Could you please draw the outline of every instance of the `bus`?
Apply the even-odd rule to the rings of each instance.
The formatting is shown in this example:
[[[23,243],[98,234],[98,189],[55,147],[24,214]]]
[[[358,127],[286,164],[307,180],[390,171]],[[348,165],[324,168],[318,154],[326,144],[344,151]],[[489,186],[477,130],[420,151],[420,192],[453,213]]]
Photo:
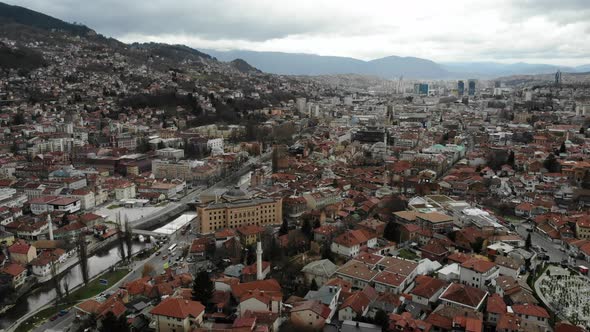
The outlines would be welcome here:
[[[169,253],[172,254],[175,250],[177,248],[177,244],[172,244],[168,249]]]

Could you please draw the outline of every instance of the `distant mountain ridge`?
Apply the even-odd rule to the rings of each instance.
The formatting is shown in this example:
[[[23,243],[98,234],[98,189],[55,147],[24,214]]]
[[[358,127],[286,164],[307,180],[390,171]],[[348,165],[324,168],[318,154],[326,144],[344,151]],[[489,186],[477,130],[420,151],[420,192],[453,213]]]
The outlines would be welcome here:
[[[555,73],[558,69],[564,72],[590,72],[590,64],[576,67],[560,66],[545,64],[513,63],[509,64],[494,62],[459,62],[439,63],[426,59],[411,57],[405,57],[391,56],[373,60],[365,61],[349,57],[328,56],[300,53],[262,52],[242,50],[220,51],[210,49],[202,50],[222,61],[231,61],[238,58],[246,61],[262,71],[276,74],[299,75],[324,75],[347,74],[373,75],[385,78],[392,78],[402,76],[406,78],[423,79],[495,78],[503,76]]]
[[[242,71],[259,71],[275,74],[300,75],[326,75],[349,74],[370,75],[388,79],[396,78],[402,76],[409,79],[443,79],[494,78],[503,76],[544,74],[553,73],[559,69],[564,72],[590,72],[590,64],[574,67],[521,63],[507,64],[492,62],[459,62],[439,63],[426,59],[411,57],[388,56],[383,58],[366,61],[349,57],[327,56],[299,53],[263,52],[240,50],[225,51],[209,50],[199,50],[183,45],[173,45],[153,43],[132,43],[131,47],[148,49],[156,55],[161,55],[179,58],[186,56],[196,57],[207,60],[215,60],[212,56],[224,62],[230,62],[238,60],[230,64],[235,68]],[[0,2],[0,23],[9,25],[13,23],[30,26],[38,29],[51,30],[61,30],[78,35],[93,35],[97,33],[85,25],[69,23],[23,7],[10,5]],[[121,43],[111,38],[104,38],[113,43]]]
[[[333,56],[323,56],[311,54],[272,52],[263,52],[236,50],[232,51],[219,51],[207,49],[203,51],[222,61],[232,61],[236,59],[243,59],[253,66],[265,72],[290,75],[318,75],[351,74],[375,75],[385,78],[391,78],[401,76],[419,78],[445,78],[450,76],[449,72],[434,62],[429,60],[411,57],[404,57],[392,56],[370,61],[365,61],[353,58]]]

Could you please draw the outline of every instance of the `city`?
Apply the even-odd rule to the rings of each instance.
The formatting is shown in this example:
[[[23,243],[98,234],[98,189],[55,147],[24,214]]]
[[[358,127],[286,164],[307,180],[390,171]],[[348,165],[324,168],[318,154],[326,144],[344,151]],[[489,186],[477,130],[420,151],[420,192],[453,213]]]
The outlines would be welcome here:
[[[290,72],[275,72],[256,63],[285,64],[286,54],[243,53],[245,58],[229,58],[231,51],[199,50],[176,43],[121,41],[79,23],[69,23],[30,9],[0,3],[0,331],[156,331],[169,332],[284,331],[368,332],[587,331],[590,325],[590,66],[555,67],[483,72],[456,70],[459,64],[427,69],[440,64],[421,62],[417,68],[386,77],[373,73],[370,60],[354,71],[306,73],[295,64],[307,61],[302,54],[291,54]],[[405,68],[417,59],[404,59]]]

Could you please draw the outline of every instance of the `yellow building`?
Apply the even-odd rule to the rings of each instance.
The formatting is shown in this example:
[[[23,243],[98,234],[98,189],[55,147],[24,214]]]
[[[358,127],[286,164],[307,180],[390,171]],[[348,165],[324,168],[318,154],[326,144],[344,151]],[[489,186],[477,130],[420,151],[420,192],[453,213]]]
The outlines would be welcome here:
[[[280,225],[282,222],[282,198],[263,198],[251,197],[240,189],[236,188],[228,191],[215,201],[199,205],[197,208],[200,226],[200,232],[204,234],[211,233],[226,228],[235,229],[239,227],[251,225],[261,226],[274,225]]]
[[[579,239],[590,239],[590,221],[582,220],[581,220],[576,223],[576,237]]]
[[[0,231],[0,245],[3,245],[10,246],[14,243],[15,239],[15,238],[13,234],[8,232]]]

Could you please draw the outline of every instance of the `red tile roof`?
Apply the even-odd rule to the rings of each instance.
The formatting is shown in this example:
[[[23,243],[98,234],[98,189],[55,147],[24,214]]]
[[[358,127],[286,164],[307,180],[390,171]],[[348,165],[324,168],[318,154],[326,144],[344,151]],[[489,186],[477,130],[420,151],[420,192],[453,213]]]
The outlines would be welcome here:
[[[8,248],[10,253],[15,254],[27,254],[31,246],[23,240],[19,240],[12,245]]]
[[[200,302],[196,301],[187,300],[178,298],[167,298],[151,310],[150,313],[153,315],[157,315],[177,318],[184,319],[188,317],[196,318],[204,312],[205,308]]]
[[[20,264],[12,263],[3,268],[0,272],[8,274],[14,277],[15,277],[27,270],[22,266]]]
[[[473,308],[477,307],[482,300],[486,297],[487,293],[484,291],[477,288],[461,284],[453,283],[444,291],[440,297],[441,300],[446,300],[465,305]]]
[[[506,313],[507,306],[506,304],[500,295],[496,293],[493,293],[487,300],[486,311],[490,313],[501,314]]]
[[[522,315],[526,315],[538,317],[549,318],[549,315],[547,311],[542,307],[536,305],[528,304],[518,304],[512,306],[514,313]]]
[[[462,263],[460,267],[465,268],[475,271],[479,273],[484,273],[490,270],[496,266],[496,264],[482,259],[476,258],[474,257]]]

